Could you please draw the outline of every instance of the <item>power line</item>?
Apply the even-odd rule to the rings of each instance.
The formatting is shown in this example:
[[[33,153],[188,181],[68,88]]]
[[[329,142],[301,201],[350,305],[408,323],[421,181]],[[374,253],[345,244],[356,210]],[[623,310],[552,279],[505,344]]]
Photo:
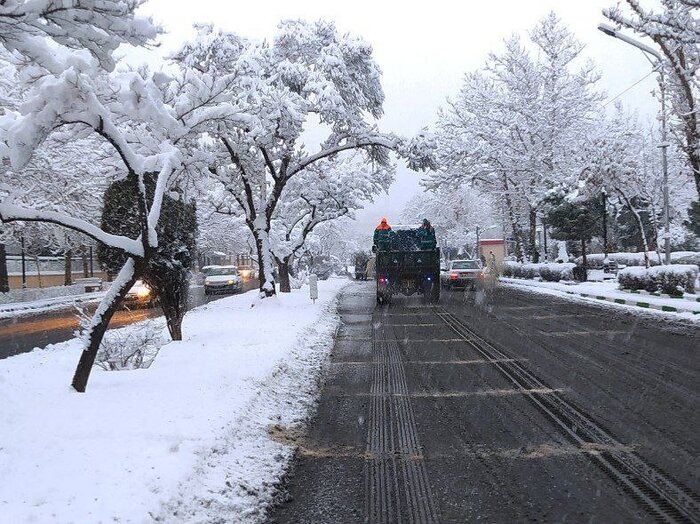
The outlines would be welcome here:
[[[624,90],[614,97],[610,99],[603,104],[603,107],[605,107],[609,104],[614,101],[639,84],[651,75],[657,72],[656,70],[652,70],[636,82]]]

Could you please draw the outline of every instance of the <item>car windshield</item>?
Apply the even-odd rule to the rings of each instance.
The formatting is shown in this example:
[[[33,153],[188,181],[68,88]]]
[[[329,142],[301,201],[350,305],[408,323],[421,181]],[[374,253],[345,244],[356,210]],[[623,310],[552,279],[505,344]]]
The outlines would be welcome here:
[[[464,261],[456,261],[452,263],[452,269],[480,269],[480,264],[478,261],[470,260]]]
[[[212,268],[208,273],[209,276],[234,276],[239,274],[237,268],[219,267],[221,268]]]

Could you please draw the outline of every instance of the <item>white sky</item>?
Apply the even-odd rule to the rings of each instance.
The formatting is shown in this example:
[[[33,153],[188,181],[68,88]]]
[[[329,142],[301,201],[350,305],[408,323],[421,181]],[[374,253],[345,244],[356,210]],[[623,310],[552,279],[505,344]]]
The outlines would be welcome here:
[[[437,109],[458,90],[464,73],[480,68],[490,51],[500,51],[503,39],[516,32],[523,36],[542,17],[553,10],[585,45],[584,56],[593,59],[602,74],[600,86],[611,97],[619,94],[647,74],[652,68],[641,52],[598,31],[597,24],[606,21],[600,11],[615,4],[616,0],[478,0],[417,2],[355,0],[351,2],[337,2],[326,0],[267,0],[263,2],[241,2],[229,0],[149,0],[141,11],[151,15],[170,33],[163,37],[161,51],[167,53],[177,48],[180,42],[193,36],[192,23],[208,22],[250,38],[271,38],[280,19],[293,18],[334,20],[341,31],[359,35],[372,44],[376,60],[383,71],[383,87],[386,95],[385,114],[380,123],[381,130],[411,135],[433,122]],[[380,195],[375,202],[359,213],[357,227],[372,229],[381,215],[395,222],[405,202],[419,190],[418,175],[400,165],[396,180],[387,195]],[[642,116],[653,118],[658,104],[649,92],[656,86],[653,74],[619,98],[628,106],[638,109]]]

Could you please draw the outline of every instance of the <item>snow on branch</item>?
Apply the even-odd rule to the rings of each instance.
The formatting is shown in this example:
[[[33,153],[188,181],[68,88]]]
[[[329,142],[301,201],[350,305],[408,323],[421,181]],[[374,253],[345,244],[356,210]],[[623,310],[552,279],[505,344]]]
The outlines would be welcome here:
[[[8,202],[1,202],[0,207],[0,221],[7,222],[21,221],[50,223],[60,225],[86,235],[109,246],[121,249],[127,253],[141,258],[144,253],[142,244],[139,239],[134,240],[127,237],[110,234],[86,221],[68,216],[54,211],[26,209]]]
[[[137,46],[146,44],[158,34],[159,30],[149,18],[136,16],[135,12],[143,0],[6,0],[0,3],[0,32],[2,43],[8,50],[18,52],[53,74],[60,74],[69,62],[76,59],[76,50],[88,50],[99,62],[101,67],[109,71],[114,69],[115,64],[112,54],[123,42]],[[50,45],[48,38],[60,45]]]

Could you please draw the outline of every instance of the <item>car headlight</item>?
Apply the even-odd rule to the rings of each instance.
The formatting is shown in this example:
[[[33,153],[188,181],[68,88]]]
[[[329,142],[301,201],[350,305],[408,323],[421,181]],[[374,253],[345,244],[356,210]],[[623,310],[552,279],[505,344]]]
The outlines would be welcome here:
[[[228,280],[228,284],[231,285],[233,285],[235,282],[235,280]]]
[[[140,298],[145,298],[149,296],[151,292],[150,289],[144,288],[143,289],[139,289],[137,292],[137,296]]]

